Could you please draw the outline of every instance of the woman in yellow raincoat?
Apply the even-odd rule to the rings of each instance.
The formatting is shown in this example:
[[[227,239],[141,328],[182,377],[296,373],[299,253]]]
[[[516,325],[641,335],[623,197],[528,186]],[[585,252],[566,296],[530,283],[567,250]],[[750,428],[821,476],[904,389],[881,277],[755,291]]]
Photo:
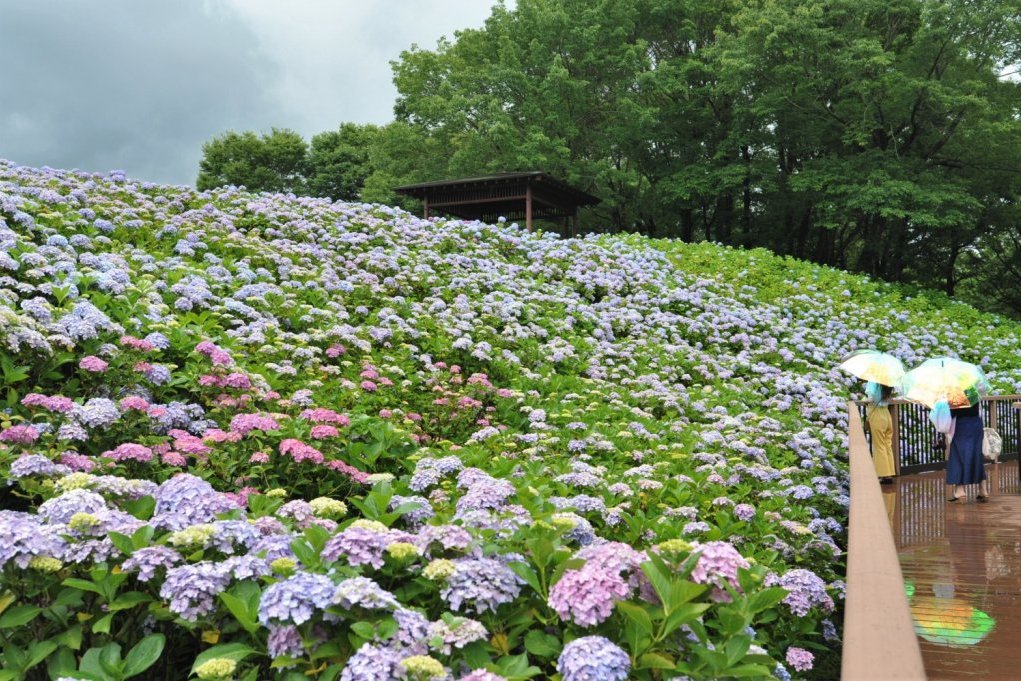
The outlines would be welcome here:
[[[893,393],[893,388],[870,381],[866,386],[866,393],[870,401],[866,408],[866,422],[871,434],[871,443],[874,466],[882,484],[892,483],[895,470],[892,444],[893,424],[888,405]]]

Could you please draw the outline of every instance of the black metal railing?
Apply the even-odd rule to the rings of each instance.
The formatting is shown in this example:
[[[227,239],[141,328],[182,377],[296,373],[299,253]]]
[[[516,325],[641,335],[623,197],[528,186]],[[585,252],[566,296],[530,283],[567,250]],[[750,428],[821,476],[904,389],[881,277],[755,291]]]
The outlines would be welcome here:
[[[921,405],[901,400],[894,400],[891,404],[891,415],[893,422],[893,448],[897,458],[898,473],[903,475],[946,468],[946,451],[936,448],[937,434],[928,417],[930,409]],[[1002,440],[1002,451],[998,461],[1018,460],[1021,449],[1021,411],[1014,406],[1021,401],[1020,395],[997,395],[983,398],[980,409],[985,427],[996,429]],[[866,402],[858,402],[863,419],[866,411]]]

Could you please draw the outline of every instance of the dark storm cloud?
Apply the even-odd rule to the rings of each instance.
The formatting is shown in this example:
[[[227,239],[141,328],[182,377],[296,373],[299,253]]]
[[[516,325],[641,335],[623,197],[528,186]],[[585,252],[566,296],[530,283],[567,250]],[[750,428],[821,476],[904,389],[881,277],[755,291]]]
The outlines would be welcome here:
[[[287,126],[280,107],[271,102],[270,85],[277,76],[275,62],[262,50],[250,29],[228,5],[196,0],[151,1],[123,0],[84,2],[77,0],[0,0],[0,60],[5,74],[0,81],[0,156],[25,165],[79,168],[96,172],[122,168],[135,178],[162,182],[194,183],[203,142],[227,129],[268,129],[271,125]]]

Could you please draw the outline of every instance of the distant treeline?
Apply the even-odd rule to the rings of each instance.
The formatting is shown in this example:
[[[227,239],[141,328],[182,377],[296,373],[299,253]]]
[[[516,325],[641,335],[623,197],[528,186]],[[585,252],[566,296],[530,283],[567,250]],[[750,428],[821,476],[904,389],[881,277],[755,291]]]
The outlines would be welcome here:
[[[1021,88],[1016,71],[1021,60],[1021,1],[1011,0],[518,0],[514,10],[498,4],[483,28],[463,30],[431,51],[413,47],[392,64],[396,86],[395,121],[384,126],[346,124],[306,141],[292,131],[228,133],[205,144],[198,187],[226,185],[409,205],[391,192],[399,184],[513,170],[543,170],[602,198],[602,204],[583,213],[581,226],[590,231],[628,230],[656,236],[754,246],[887,279],[937,288],[992,309],[1021,315]]]

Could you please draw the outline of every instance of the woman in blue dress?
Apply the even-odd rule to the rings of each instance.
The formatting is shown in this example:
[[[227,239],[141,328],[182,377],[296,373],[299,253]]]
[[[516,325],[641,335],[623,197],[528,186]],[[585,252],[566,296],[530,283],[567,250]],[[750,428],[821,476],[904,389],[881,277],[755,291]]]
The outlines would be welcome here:
[[[970,407],[952,409],[951,414],[954,420],[949,456],[946,469],[946,483],[953,486],[953,496],[948,501],[955,502],[968,498],[964,485],[980,484],[977,500],[981,502],[987,502],[989,497],[989,484],[986,476],[982,451],[984,432],[978,403]]]

